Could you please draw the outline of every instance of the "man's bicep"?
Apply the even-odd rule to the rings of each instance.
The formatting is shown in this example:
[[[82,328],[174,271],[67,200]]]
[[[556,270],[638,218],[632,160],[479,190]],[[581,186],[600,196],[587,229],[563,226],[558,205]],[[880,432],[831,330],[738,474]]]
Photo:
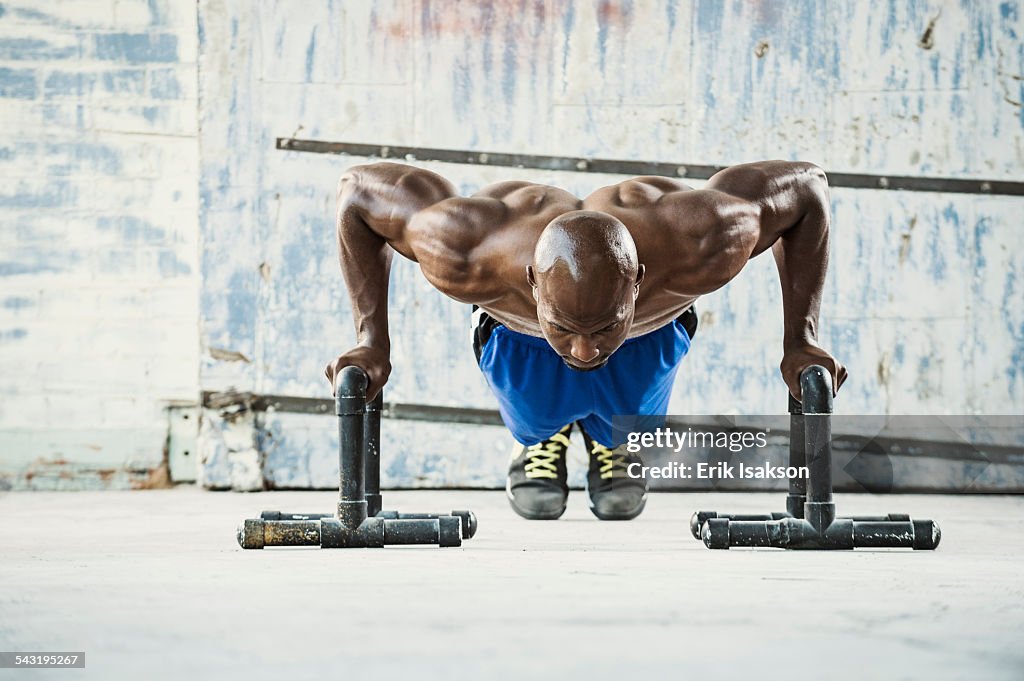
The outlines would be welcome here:
[[[813,163],[782,161],[763,161],[733,167],[720,172],[709,181],[707,188],[716,190],[755,204],[759,211],[758,220],[761,231],[754,254],[760,253],[774,243],[782,234],[802,220],[810,212],[827,212],[829,202],[827,181],[824,171]]]
[[[705,188],[720,191],[744,199],[764,204],[771,203],[783,206],[794,202],[807,193],[808,188],[815,189],[819,185],[828,187],[824,171],[815,164],[801,161],[788,161],[772,160],[736,165],[716,173],[708,182]]]
[[[768,161],[757,162],[737,165],[724,169],[713,175],[705,186],[706,189],[722,192],[738,198],[754,201],[759,201],[768,195],[774,178],[779,177],[781,169],[778,164],[786,162]]]

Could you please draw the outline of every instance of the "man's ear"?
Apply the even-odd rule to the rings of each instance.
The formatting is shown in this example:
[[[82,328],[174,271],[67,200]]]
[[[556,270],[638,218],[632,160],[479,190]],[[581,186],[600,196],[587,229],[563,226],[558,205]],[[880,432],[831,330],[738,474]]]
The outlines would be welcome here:
[[[642,263],[638,266],[638,270],[634,285],[634,298],[639,294],[639,289],[645,275],[645,267]]]
[[[535,272],[531,264],[526,267],[527,273],[527,279],[531,289],[532,295],[535,301],[539,301],[539,293],[536,281]]]

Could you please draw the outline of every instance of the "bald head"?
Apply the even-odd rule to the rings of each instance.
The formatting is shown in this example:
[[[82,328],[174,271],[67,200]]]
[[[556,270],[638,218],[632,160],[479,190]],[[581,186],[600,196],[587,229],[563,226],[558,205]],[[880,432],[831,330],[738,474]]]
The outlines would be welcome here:
[[[576,283],[585,283],[587,278],[622,277],[632,282],[636,275],[638,266],[636,248],[632,238],[625,226],[617,219],[609,214],[593,211],[574,211],[560,216],[547,225],[537,242],[534,253],[534,270],[541,277],[559,268]]]
[[[631,235],[623,223],[609,214],[592,211],[574,211],[560,216],[547,225],[537,242],[528,276],[537,304],[538,321],[547,340],[571,367],[583,370],[600,368],[627,337],[633,319],[634,303],[643,275],[643,267],[638,262],[636,247]]]

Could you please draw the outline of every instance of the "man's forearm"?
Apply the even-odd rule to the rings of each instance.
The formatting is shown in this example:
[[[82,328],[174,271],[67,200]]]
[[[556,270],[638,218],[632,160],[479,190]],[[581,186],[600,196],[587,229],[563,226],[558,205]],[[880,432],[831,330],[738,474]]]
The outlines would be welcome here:
[[[806,209],[802,217],[779,238],[773,246],[773,253],[778,268],[783,295],[784,315],[784,347],[788,349],[817,342],[820,302],[828,265],[830,210],[828,199],[827,186],[812,187],[806,200]]]
[[[343,206],[339,208],[338,225],[339,260],[349,294],[358,344],[389,351],[390,347],[388,320],[388,285],[393,251],[384,238],[373,232],[353,206]]]

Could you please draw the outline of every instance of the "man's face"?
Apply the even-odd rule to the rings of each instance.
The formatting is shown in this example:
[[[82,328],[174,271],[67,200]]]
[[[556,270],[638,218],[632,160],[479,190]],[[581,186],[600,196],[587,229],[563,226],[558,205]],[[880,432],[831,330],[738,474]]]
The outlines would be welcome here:
[[[634,316],[635,286],[617,286],[615,291],[591,291],[594,295],[561,287],[547,287],[543,285],[534,288],[539,324],[545,338],[567,366],[577,371],[592,371],[605,366],[611,356],[626,340],[632,326]]]

